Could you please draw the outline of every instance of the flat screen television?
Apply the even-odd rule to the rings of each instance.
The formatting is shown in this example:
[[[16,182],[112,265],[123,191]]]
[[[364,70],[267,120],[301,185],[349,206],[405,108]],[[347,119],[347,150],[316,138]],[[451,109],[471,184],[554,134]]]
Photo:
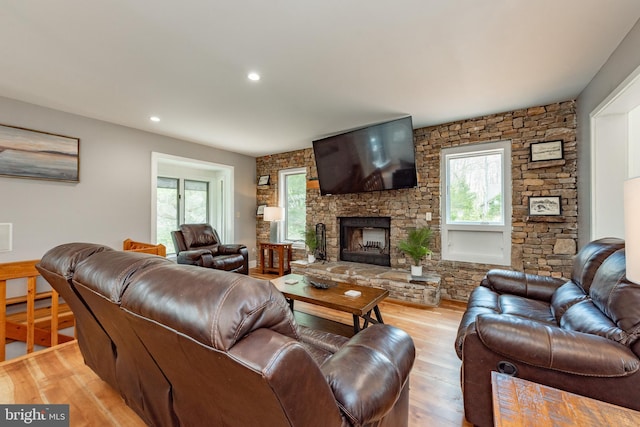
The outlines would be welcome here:
[[[321,195],[354,193],[415,187],[417,183],[415,160],[415,150],[413,138],[412,117],[408,116],[400,119],[372,125],[314,141],[313,146]]]

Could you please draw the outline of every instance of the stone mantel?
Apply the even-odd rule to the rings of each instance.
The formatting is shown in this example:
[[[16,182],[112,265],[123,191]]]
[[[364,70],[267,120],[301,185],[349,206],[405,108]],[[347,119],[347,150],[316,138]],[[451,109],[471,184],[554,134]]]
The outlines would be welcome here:
[[[390,298],[427,306],[438,306],[440,301],[440,276],[428,273],[418,277],[413,277],[409,271],[374,265],[340,261],[336,262],[317,262],[311,263],[301,260],[290,263],[292,273],[313,276],[325,279],[364,286],[376,287],[388,290]]]

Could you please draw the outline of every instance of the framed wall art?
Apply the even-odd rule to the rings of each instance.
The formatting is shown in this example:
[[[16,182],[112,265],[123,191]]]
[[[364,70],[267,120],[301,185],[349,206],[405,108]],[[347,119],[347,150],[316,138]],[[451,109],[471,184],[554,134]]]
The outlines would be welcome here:
[[[530,144],[530,158],[531,162],[563,159],[563,141],[559,140],[554,141],[534,143]]]
[[[561,214],[561,196],[542,196],[540,197],[529,197],[529,216],[557,216]]]
[[[79,139],[60,135],[5,125],[0,125],[0,175],[11,177],[78,182],[79,178]]]
[[[264,176],[260,176],[258,180],[258,186],[269,185],[270,179],[270,175],[262,175]]]
[[[258,205],[256,214],[257,216],[262,215],[264,215],[264,208],[268,205]]]

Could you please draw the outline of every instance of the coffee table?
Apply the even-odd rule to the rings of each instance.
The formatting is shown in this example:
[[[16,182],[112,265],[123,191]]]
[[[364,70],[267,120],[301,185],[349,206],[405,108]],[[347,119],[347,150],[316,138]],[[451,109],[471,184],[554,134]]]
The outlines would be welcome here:
[[[326,289],[316,288],[310,284],[307,277],[297,274],[291,274],[270,280],[274,285],[285,297],[289,302],[291,310],[295,301],[300,301],[353,314],[353,320],[354,334],[371,324],[384,323],[378,305],[382,301],[390,294],[387,290],[338,282],[332,282],[332,286]],[[344,295],[347,290],[353,290],[361,292],[360,296],[355,297]],[[287,281],[296,281],[289,285]],[[363,325],[360,324],[360,319],[364,320]],[[319,279],[326,283],[330,281]],[[372,312],[376,316],[372,318]]]

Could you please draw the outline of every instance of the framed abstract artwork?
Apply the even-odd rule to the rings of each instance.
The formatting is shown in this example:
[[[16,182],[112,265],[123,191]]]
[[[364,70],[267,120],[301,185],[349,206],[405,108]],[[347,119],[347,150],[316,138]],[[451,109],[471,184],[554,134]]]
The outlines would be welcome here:
[[[11,177],[79,182],[79,139],[60,135],[5,125],[0,125],[0,175]]]

